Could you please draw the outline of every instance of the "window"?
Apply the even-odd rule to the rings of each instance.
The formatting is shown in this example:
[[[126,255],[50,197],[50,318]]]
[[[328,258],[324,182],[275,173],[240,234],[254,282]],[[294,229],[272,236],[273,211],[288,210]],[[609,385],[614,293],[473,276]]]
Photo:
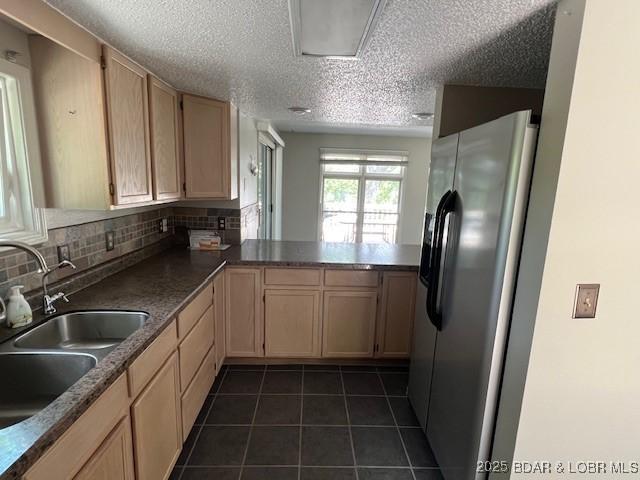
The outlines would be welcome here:
[[[42,209],[34,208],[34,192],[32,185],[33,180],[41,181],[39,168],[31,168],[40,162],[30,74],[29,69],[0,58],[0,133],[2,137],[0,143],[0,238],[25,241],[34,244],[46,241],[47,233]],[[35,193],[41,196],[41,189],[37,189]]]
[[[357,151],[349,150],[321,149],[321,165],[322,169],[320,197],[320,240],[333,242],[396,243],[399,223],[402,193],[402,184],[408,158],[408,152]]]

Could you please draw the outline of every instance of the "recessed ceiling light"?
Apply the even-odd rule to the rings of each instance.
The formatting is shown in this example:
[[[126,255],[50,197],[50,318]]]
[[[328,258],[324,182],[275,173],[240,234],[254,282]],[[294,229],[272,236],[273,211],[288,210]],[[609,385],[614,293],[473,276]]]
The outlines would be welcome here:
[[[433,113],[425,112],[417,112],[419,113],[414,113],[413,112],[412,117],[419,120],[428,120],[433,119],[434,115]]]
[[[311,112],[311,109],[306,107],[289,107],[288,110],[289,110],[297,115],[301,116],[307,114]]]
[[[344,59],[356,59],[360,57],[365,49],[387,0],[289,0],[289,10],[294,52],[298,56],[311,56]]]

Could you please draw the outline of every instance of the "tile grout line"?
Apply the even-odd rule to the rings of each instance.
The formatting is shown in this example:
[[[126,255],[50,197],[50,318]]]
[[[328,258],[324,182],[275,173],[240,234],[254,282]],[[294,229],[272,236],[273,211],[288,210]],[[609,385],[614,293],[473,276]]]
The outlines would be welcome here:
[[[385,398],[389,409],[391,413],[397,433],[399,436],[405,455],[407,459],[410,470],[413,480],[417,480],[415,474],[414,468],[410,458],[403,438],[402,433],[396,419],[395,414],[391,405],[387,392],[386,387],[383,382],[381,374],[378,371],[377,375],[379,380],[382,385],[383,390],[385,394]]]
[[[206,423],[201,426],[222,427],[250,427],[252,424],[224,424]],[[340,427],[345,428],[349,426],[349,424],[309,424],[303,423],[302,425],[306,427]],[[285,424],[283,423],[276,423],[272,424],[268,423],[262,423],[258,426],[265,427],[277,427],[281,426],[294,427],[301,425],[298,423]],[[365,424],[358,424],[357,427],[364,428],[387,428],[394,425],[380,424],[375,424],[371,425]],[[400,428],[407,429],[422,429],[418,426],[403,426]],[[299,395],[287,395],[292,397],[296,397]]]
[[[202,424],[198,426],[198,431],[195,438],[194,442],[185,460],[184,465],[182,465],[177,480],[181,479],[188,464],[194,449],[200,436],[202,431],[206,424],[206,420],[212,409],[215,403],[216,399],[229,370],[226,367],[221,380],[213,396],[213,399],[205,416]]]
[[[357,461],[355,453],[355,448],[353,438],[352,429],[348,406],[346,390],[343,375],[342,368],[341,366],[339,372],[343,393],[343,397],[348,428],[350,442],[354,467],[355,476],[355,480],[359,480],[359,476],[358,467]]]
[[[298,464],[298,474],[297,476],[298,480],[301,480],[302,462],[302,445],[303,429],[304,395],[304,385],[305,371],[303,366],[301,380],[301,382],[300,420],[299,433],[299,441]]]
[[[241,480],[243,473],[253,431],[255,425],[255,421],[261,397],[267,370],[267,366],[264,365],[263,375],[257,395],[256,404],[253,415],[249,432],[241,465],[239,473],[238,480]]]
[[[394,398],[406,398],[406,395],[392,395],[370,394],[355,394],[347,396],[370,397],[376,397],[381,398],[385,397]],[[255,396],[255,393],[220,393],[219,396]],[[342,396],[342,394],[313,393],[307,393],[304,395],[311,396]],[[273,396],[286,396],[297,395],[290,393],[268,393],[268,395]],[[318,372],[321,373],[340,373],[338,372]],[[351,374],[355,372],[345,372]],[[299,373],[298,371],[293,373]],[[257,373],[259,372],[251,371]],[[375,373],[372,375],[376,375]]]

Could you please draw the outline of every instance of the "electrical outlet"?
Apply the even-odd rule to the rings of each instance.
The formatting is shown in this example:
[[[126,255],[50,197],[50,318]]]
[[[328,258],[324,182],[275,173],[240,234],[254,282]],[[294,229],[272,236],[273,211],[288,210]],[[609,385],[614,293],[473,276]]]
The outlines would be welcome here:
[[[600,284],[578,284],[576,291],[573,318],[595,318],[596,310]]]
[[[70,248],[68,244],[63,244],[65,245],[61,245],[57,246],[57,250],[58,262],[69,261],[71,261],[70,250]]]
[[[226,217],[218,217],[218,230],[225,230],[226,228]]]
[[[160,233],[164,233],[168,231],[168,222],[167,218],[161,218],[159,222],[159,231]]]
[[[112,251],[115,247],[115,243],[114,232],[112,231],[106,231],[105,234],[106,250],[108,251]]]

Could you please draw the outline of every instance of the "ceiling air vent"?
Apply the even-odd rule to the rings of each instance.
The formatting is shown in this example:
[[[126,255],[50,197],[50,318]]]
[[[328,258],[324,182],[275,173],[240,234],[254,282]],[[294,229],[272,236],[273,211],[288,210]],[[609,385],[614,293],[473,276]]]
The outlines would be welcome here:
[[[289,9],[294,51],[296,56],[311,56],[350,59],[355,59],[361,56],[366,46],[387,0],[289,0]]]

